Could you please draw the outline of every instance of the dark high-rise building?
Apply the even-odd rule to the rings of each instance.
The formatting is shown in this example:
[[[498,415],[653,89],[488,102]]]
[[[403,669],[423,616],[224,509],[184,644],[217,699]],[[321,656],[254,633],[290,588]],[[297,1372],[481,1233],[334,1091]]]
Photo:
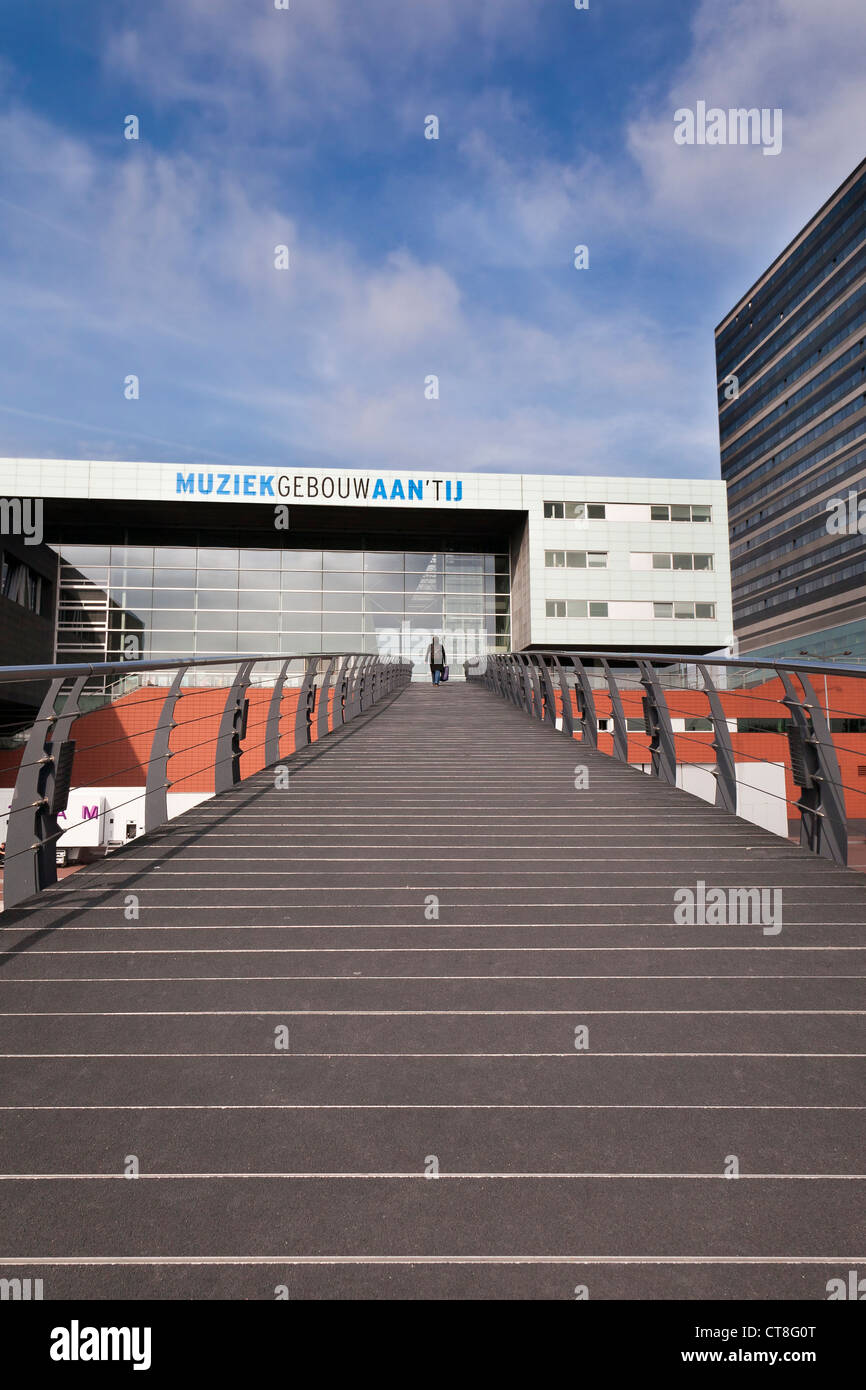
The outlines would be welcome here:
[[[783,657],[807,653],[827,659],[866,660],[866,522],[866,161],[862,162],[717,327],[716,336],[722,476],[727,484],[735,629],[742,652]]]

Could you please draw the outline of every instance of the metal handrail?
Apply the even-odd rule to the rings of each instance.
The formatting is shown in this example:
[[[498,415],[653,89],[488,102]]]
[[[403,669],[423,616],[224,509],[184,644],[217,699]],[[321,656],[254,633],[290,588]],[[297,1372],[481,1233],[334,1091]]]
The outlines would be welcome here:
[[[246,661],[281,663],[286,660],[320,660],[329,658],[333,653],[295,653],[288,657],[283,653],[237,655],[233,653],[218,657],[196,658],[182,658],[171,660],[120,660],[112,662],[88,664],[63,664],[10,667],[0,666],[0,683],[45,679],[98,676],[149,671],[184,670],[206,666],[238,665]],[[357,652],[343,652],[340,657],[354,657],[371,654]],[[395,658],[383,658],[390,661]]]
[[[50,685],[31,729],[19,764],[7,823],[3,889],[4,907],[17,906],[57,881],[56,842],[64,832],[57,820],[68,804],[75,747],[71,734],[73,722],[83,714],[79,703],[88,681],[95,677],[163,671],[176,673],[160,704],[157,724],[148,731],[152,736],[144,794],[144,833],[151,832],[168,819],[167,792],[172,783],[168,772],[177,701],[184,693],[183,682],[189,670],[202,667],[231,668],[233,672],[214,741],[214,794],[229,790],[242,780],[240,764],[246,737],[250,690],[257,665],[279,663],[279,673],[264,676],[264,688],[274,683],[265,720],[264,741],[264,768],[280,761],[280,725],[283,694],[291,663],[304,663],[296,707],[294,723],[294,752],[312,742],[315,716],[317,741],[411,681],[411,662],[357,651],[343,653],[263,654],[154,661],[122,661],[90,664],[0,667],[0,682],[47,680]],[[56,707],[63,692],[62,710]]]
[[[536,656],[555,655],[588,659],[605,659],[612,663],[633,664],[642,660],[664,665],[694,666],[699,665],[796,671],[804,670],[812,674],[829,674],[866,678],[866,667],[839,663],[821,663],[813,661],[791,661],[742,657],[733,658],[710,655],[696,655],[633,651],[618,652],[609,650],[576,649],[535,649],[530,655]]]
[[[843,782],[827,715],[818,700],[809,678],[814,675],[840,675],[866,680],[866,669],[820,663],[630,651],[554,649],[489,655],[482,681],[490,690],[573,739],[576,729],[589,748],[598,748],[598,692],[585,662],[598,662],[604,680],[613,726],[613,757],[628,763],[628,730],[618,680],[629,680],[619,667],[636,667],[635,683],[643,687],[642,710],[649,747],[651,775],[668,784],[677,785],[677,749],[668,700],[659,666],[695,666],[702,683],[696,692],[706,694],[714,741],[706,746],[715,752],[716,805],[737,814],[737,786],[734,749],[721,695],[747,694],[742,690],[718,691],[710,673],[712,667],[757,668],[776,673],[784,687],[779,702],[788,708],[791,724],[788,734],[792,777],[801,795],[793,804],[800,813],[800,843],[812,852],[844,866],[848,856],[848,831]],[[557,690],[560,696],[561,717],[557,714]]]

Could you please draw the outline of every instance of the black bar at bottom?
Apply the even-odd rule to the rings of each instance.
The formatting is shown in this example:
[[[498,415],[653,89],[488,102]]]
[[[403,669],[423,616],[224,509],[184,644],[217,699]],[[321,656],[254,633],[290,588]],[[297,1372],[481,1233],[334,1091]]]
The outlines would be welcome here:
[[[552,1357],[566,1357],[578,1381],[586,1374],[685,1370],[799,1367],[816,1371],[826,1385],[828,1376],[858,1362],[863,1336],[862,1312],[838,1303],[863,1301],[864,1293],[828,1301],[730,1301],[596,1302],[580,1297],[536,1303],[519,1311],[508,1302],[506,1323],[501,1322],[504,1302],[436,1302],[435,1310],[419,1302],[402,1305],[398,1338],[388,1302],[357,1301],[339,1304],[286,1299],[275,1277],[273,1301],[119,1301],[47,1302],[3,1301],[4,1360],[22,1376],[37,1372],[61,1384],[80,1375],[92,1380],[106,1370],[111,1376],[149,1376],[158,1383],[179,1373],[215,1373],[223,1384],[233,1372],[259,1371],[269,1366],[300,1369],[300,1361],[332,1374],[339,1347],[355,1374],[367,1367],[401,1367],[403,1374],[422,1373],[427,1383],[439,1360],[443,1374],[471,1364],[489,1372],[500,1364],[514,1372],[510,1359],[521,1349],[539,1368]],[[464,1333],[458,1345],[446,1333]],[[111,1359],[115,1348],[124,1359]]]

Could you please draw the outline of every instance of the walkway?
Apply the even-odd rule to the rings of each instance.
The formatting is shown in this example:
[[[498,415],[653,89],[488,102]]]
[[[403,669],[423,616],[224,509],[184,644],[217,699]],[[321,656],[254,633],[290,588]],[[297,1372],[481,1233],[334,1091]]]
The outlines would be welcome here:
[[[0,1103],[0,1277],[42,1277],[45,1296],[274,1298],[285,1287],[290,1297],[576,1297],[711,1297],[824,1298],[826,1280],[866,1266],[864,879],[555,734],[476,685],[414,686],[290,761],[288,789],[265,772],[0,919]],[[783,928],[674,926],[674,892],[706,886],[781,889]],[[575,765],[588,767],[589,787],[575,789]]]

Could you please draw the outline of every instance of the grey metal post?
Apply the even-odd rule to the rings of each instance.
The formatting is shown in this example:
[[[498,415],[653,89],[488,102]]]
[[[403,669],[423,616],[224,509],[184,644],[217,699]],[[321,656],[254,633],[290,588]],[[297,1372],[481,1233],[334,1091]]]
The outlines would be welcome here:
[[[552,659],[557,672],[562,708],[562,731],[568,738],[573,738],[574,730],[574,712],[572,707],[571,690],[566,669],[562,664],[558,656],[553,655]]]
[[[358,710],[359,714],[370,706],[369,670],[372,657],[368,655],[363,655],[360,660],[359,665]]]
[[[601,657],[601,662],[606,678],[611,704],[611,712],[613,723],[613,754],[621,761],[628,763],[628,739],[627,726],[618,685],[607,660]]]
[[[523,708],[530,716],[535,717],[535,684],[529,657],[521,653],[518,657],[519,667],[523,681]]]
[[[280,757],[280,734],[279,729],[282,699],[286,677],[291,658],[287,658],[281,665],[269,703],[266,719],[264,752],[265,766],[270,767],[277,763]]]
[[[318,693],[317,713],[317,740],[321,740],[329,732],[328,723],[328,703],[331,680],[336,664],[337,658],[332,657],[329,662]],[[334,727],[336,727],[336,683],[334,689]]]
[[[716,755],[716,788],[715,805],[735,814],[737,806],[737,790],[735,760],[731,737],[721,700],[705,663],[699,661],[695,663],[701,676],[709,704],[714,733],[713,749]]]
[[[216,742],[214,775],[215,779],[215,794],[229,790],[240,781],[240,747],[244,718],[244,710],[251,671],[256,661],[250,660],[241,663],[227,696]]]
[[[312,718],[313,704],[315,698],[314,685],[315,676],[318,665],[318,658],[313,657],[307,661],[304,677],[299,692],[295,718],[294,739],[294,752],[310,743],[310,727]]]
[[[580,720],[583,737],[590,748],[597,749],[598,745],[598,729],[594,693],[585,667],[580,658],[574,657],[573,661],[580,687]]]
[[[169,748],[171,734],[176,725],[174,718],[176,704],[188,667],[184,667],[177,671],[161,708],[158,722],[154,732],[147,769],[144,814],[144,828],[147,833],[159,827],[168,819],[167,802]]]
[[[349,717],[347,710],[350,682],[350,674],[352,662],[352,657],[348,656],[342,659],[340,671],[339,688],[339,720],[341,724],[345,723]],[[337,720],[337,711],[336,708],[334,722],[336,728]]]
[[[798,806],[801,813],[801,844],[813,852],[843,866],[847,865],[847,819],[840,771],[828,724],[808,676],[801,670],[795,671],[803,690],[803,700],[798,696],[788,671],[780,668],[779,673],[786,694],[782,701],[790,711],[803,765],[795,779],[801,790]],[[792,748],[792,765],[795,757],[795,744]]]
[[[647,731],[651,735],[650,747],[652,775],[670,785],[676,786],[676,755],[675,742],[666,698],[653,664],[645,660],[639,660],[638,665],[641,675],[640,682],[645,691],[644,706]]]
[[[345,721],[348,722],[356,716],[360,710],[361,684],[361,675],[363,660],[362,656],[356,655],[351,659],[352,663],[348,678],[347,696],[345,707]]]
[[[55,702],[65,682],[63,678],[52,681],[30,733],[17,776],[7,825],[4,876],[4,906],[9,909],[57,881],[56,842],[60,834],[57,817],[66,804],[65,794],[61,804],[55,793],[57,765],[65,746],[70,754],[74,747],[68,739],[72,723],[79,713],[79,697],[87,676],[78,676],[65,699],[62,714],[55,714]]]
[[[554,689],[549,668],[542,654],[537,659],[536,669],[539,682],[539,718],[555,727],[556,723],[556,709]]]

